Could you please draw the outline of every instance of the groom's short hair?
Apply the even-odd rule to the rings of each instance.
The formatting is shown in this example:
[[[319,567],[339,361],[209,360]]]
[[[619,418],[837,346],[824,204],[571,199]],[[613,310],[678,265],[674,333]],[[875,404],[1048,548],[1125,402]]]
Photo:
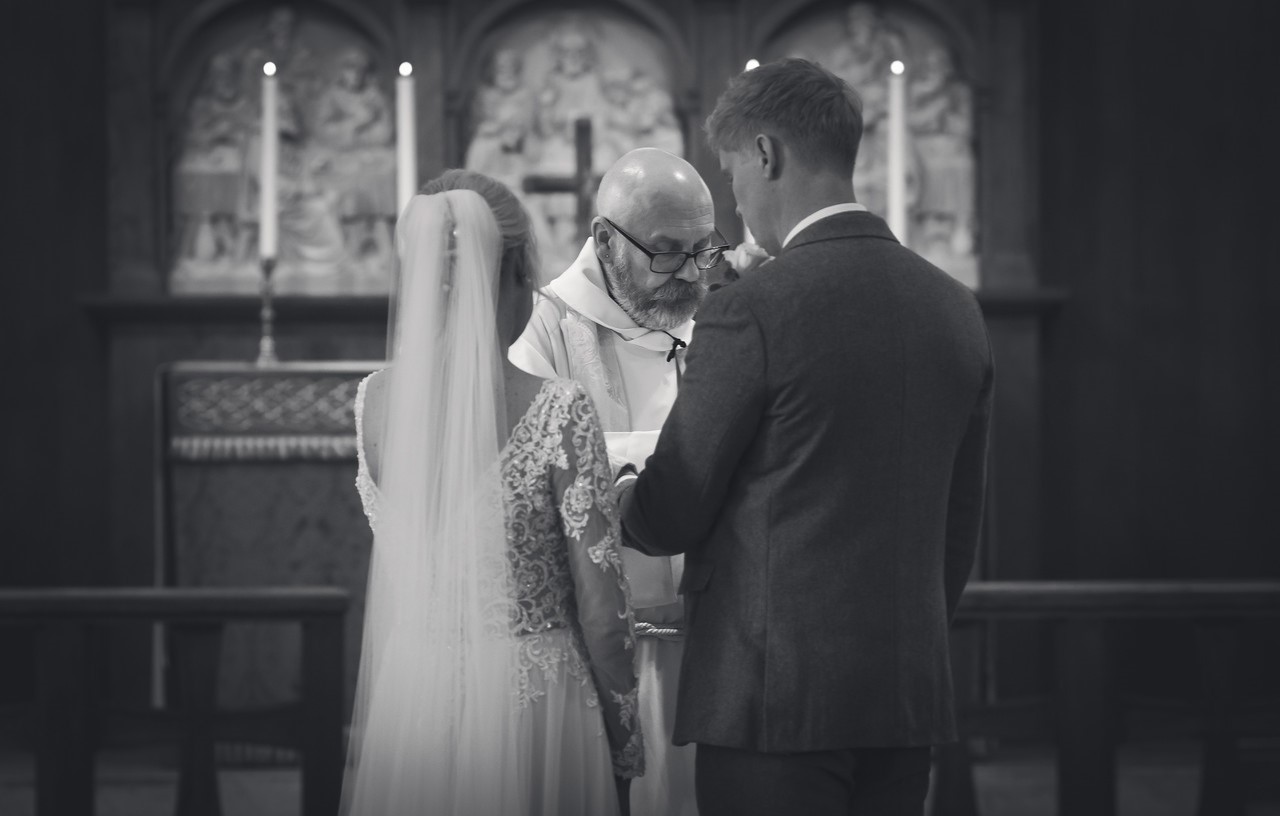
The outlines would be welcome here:
[[[745,148],[758,133],[777,136],[805,164],[813,168],[828,168],[852,175],[863,130],[862,100],[845,81],[819,65],[801,58],[786,58],[745,71],[732,79],[704,126],[712,150],[732,152]]]

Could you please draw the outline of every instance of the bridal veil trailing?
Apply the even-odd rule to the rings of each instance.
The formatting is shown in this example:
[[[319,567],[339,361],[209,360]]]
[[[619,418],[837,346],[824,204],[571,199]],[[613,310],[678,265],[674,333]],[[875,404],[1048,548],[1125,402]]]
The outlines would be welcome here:
[[[501,358],[495,320],[501,238],[489,205],[474,191],[456,190],[412,199],[397,223],[398,279],[390,320],[388,399],[381,460],[365,628],[342,809],[349,816],[526,814],[528,807],[517,742],[516,645],[512,628],[514,593],[505,537],[499,465],[500,433],[505,426]]]

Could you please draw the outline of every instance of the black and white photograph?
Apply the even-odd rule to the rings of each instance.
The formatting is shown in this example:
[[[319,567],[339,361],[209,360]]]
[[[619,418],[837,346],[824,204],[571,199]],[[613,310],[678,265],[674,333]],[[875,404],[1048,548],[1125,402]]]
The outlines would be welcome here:
[[[1266,0],[205,0],[12,0],[0,9],[2,104],[4,447],[0,509],[0,816],[1280,816],[1280,256],[1269,225],[1280,180],[1275,120],[1280,5]]]

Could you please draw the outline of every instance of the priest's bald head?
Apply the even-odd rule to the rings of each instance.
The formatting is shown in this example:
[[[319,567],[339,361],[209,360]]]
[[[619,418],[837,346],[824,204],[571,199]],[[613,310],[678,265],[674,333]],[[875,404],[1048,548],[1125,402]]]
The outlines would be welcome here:
[[[590,225],[608,293],[638,325],[655,330],[671,330],[692,318],[707,291],[706,271],[720,262],[724,243],[715,227],[714,209],[710,190],[692,165],[680,157],[656,148],[640,148],[623,155],[604,175],[596,198],[596,216]]]

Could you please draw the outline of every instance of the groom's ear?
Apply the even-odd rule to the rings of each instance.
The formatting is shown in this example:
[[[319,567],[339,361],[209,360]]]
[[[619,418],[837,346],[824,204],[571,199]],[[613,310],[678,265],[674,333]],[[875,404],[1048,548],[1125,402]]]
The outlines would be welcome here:
[[[752,150],[752,157],[753,163],[759,170],[766,180],[774,180],[778,178],[780,172],[781,146],[775,137],[763,133],[756,135]]]

